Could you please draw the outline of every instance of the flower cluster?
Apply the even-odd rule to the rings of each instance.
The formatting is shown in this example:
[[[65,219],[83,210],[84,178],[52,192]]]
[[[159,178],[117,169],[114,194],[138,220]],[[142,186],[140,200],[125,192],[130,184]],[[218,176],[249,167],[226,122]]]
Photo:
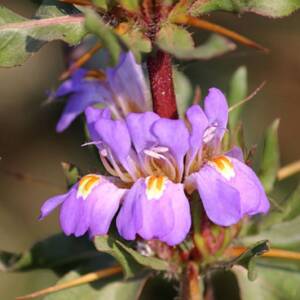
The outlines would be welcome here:
[[[42,219],[61,203],[60,221],[63,231],[69,235],[81,236],[87,232],[92,236],[107,234],[114,216],[119,233],[124,239],[133,240],[138,236],[145,240],[157,239],[171,245],[176,245],[183,241],[188,234],[191,226],[190,195],[196,191],[209,219],[214,223],[221,226],[229,226],[238,222],[246,215],[252,215],[268,212],[269,203],[262,186],[256,175],[243,161],[242,151],[236,147],[227,153],[222,152],[222,139],[225,133],[228,119],[228,107],[226,99],[222,92],[215,88],[211,88],[204,102],[204,107],[193,105],[186,111],[185,118],[174,120],[162,118],[147,107],[147,91],[141,68],[134,61],[129,52],[114,70],[109,70],[108,79],[103,82],[91,82],[83,76],[81,70],[59,88],[57,95],[72,93],[60,123],[59,129],[66,128],[75,116],[84,111],[91,141],[98,149],[101,161],[109,175],[87,174],[65,194],[54,197],[45,202],[41,210]],[[93,106],[97,102],[103,102],[108,106],[102,109]],[[85,96],[93,94],[90,98]],[[89,87],[92,83],[93,89]]]
[[[67,103],[57,126],[56,131],[61,132],[67,128],[74,120],[78,116],[89,106],[97,104],[104,104],[109,108],[116,118],[122,118],[130,112],[143,112],[151,109],[150,98],[150,94],[147,88],[142,69],[136,62],[132,53],[128,52],[121,55],[119,60],[119,64],[114,68],[107,68],[104,75],[105,79],[101,73],[100,80],[98,75],[81,68],[74,73],[71,78],[61,84],[57,91],[50,96],[50,98],[57,98],[65,96],[69,97]]]

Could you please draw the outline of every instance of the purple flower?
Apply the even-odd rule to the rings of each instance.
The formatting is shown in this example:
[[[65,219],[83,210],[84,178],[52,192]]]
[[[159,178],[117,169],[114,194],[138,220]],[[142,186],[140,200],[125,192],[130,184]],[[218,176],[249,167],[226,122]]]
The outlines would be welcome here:
[[[125,196],[123,205],[117,218],[117,227],[121,235],[128,240],[134,240],[137,234],[145,240],[158,239],[165,242],[169,245],[176,245],[183,241],[189,231],[191,224],[190,210],[188,200],[185,195],[183,184],[171,182],[166,176],[150,176],[148,177],[139,179]]]
[[[57,206],[61,205],[60,216],[60,223],[63,230],[66,235],[82,236],[87,232],[89,232],[90,236],[103,235],[107,233],[112,220],[118,209],[125,190],[117,187],[111,182],[103,176],[93,174],[89,174],[85,176],[65,194],[51,198],[44,203],[41,209],[40,219],[42,219],[54,210]]]
[[[189,145],[188,141],[189,135],[187,128],[182,120],[170,120],[161,118],[156,114],[152,112],[129,114],[125,120],[113,120],[107,116],[103,117],[103,111],[95,108],[88,108],[85,112],[89,131],[94,143],[98,147],[100,159],[108,172],[130,186],[124,197],[120,211],[117,217],[117,227],[121,235],[126,239],[133,240],[138,235],[147,240],[152,239],[158,239],[170,245],[175,245],[183,241],[189,231],[191,224],[191,217],[189,203],[184,191],[184,187],[182,183],[184,156],[188,149]],[[171,134],[175,131],[182,135],[182,140],[174,139]],[[99,120],[95,118],[98,114]]]
[[[187,112],[187,118],[191,127],[190,143],[197,137],[197,144],[192,144],[187,163],[188,168],[185,183],[187,189],[191,192],[197,188],[206,213],[211,221],[219,225],[225,226],[229,226],[236,223],[246,215],[252,215],[260,213],[266,213],[269,209],[269,203],[262,186],[259,180],[255,174],[242,160],[242,155],[240,150],[236,148],[225,154],[221,152],[221,141],[226,129],[228,117],[228,107],[225,97],[219,90],[212,88],[205,100],[204,111],[197,106],[192,106]],[[200,135],[202,138],[198,139]]]
[[[57,125],[56,129],[59,133],[67,128],[74,120],[78,116],[88,107],[100,103],[105,104],[117,118],[123,117],[130,112],[141,112],[149,110],[149,92],[145,80],[141,66],[136,63],[132,53],[128,52],[121,55],[119,64],[113,68],[106,68],[106,80],[100,80],[89,76],[88,70],[83,69],[79,69],[73,74],[71,78],[62,83],[57,90],[51,97],[58,98],[56,97],[68,96],[67,102],[61,117]]]
[[[62,202],[61,217],[61,224],[64,231],[68,234],[82,235],[88,230],[92,236],[106,234],[112,219],[120,206],[116,221],[118,230],[123,239],[132,240],[139,236],[146,240],[157,239],[171,245],[176,245],[183,241],[189,232],[191,224],[191,216],[188,195],[197,189],[207,215],[212,222],[222,226],[229,226],[240,221],[244,216],[268,212],[269,203],[261,184],[253,171],[244,164],[241,150],[235,147],[227,153],[221,152],[221,142],[226,129],[228,117],[228,109],[225,97],[218,89],[212,88],[205,100],[204,109],[197,105],[190,107],[186,113],[186,120],[173,120],[162,118],[153,112],[129,113],[125,119],[113,119],[110,110],[88,107],[85,111],[88,129],[93,143],[98,149],[100,158],[106,170],[114,178],[114,182],[98,175],[87,175],[65,195],[55,197],[47,201],[42,208],[42,218]]]

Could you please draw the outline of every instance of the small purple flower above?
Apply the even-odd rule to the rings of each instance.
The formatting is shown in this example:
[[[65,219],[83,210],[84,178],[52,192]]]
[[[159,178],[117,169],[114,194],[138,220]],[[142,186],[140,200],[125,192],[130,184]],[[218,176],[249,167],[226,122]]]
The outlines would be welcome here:
[[[121,118],[125,116],[130,112],[142,112],[150,110],[149,100],[150,94],[148,89],[146,83],[141,65],[137,64],[132,53],[129,52],[121,54],[119,62],[117,66],[105,70],[106,79],[101,80],[90,76],[87,69],[79,69],[67,80],[60,85],[56,92],[50,98],[56,98],[66,96],[68,97],[66,105],[56,128],[58,132],[64,131],[75,119],[79,115],[88,107],[98,104],[102,104],[110,108],[116,118]]]

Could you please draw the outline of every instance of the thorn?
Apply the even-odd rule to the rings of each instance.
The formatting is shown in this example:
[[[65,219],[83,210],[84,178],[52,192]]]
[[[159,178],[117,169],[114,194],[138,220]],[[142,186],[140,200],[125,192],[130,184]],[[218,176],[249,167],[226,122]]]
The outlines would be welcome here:
[[[98,43],[80,57],[73,63],[71,65],[67,70],[63,72],[59,78],[61,80],[65,80],[69,77],[79,68],[83,65],[90,59],[91,59],[94,54],[99,50],[101,49],[102,45],[99,43]]]
[[[266,83],[266,81],[263,81],[251,94],[244,99],[237,103],[231,106],[228,110],[229,113],[237,108],[241,105],[247,102],[253,98],[265,85]]]
[[[65,80],[73,74],[76,70],[82,66],[96,54],[102,47],[102,45],[98,42],[89,50],[80,57],[73,63],[71,65],[67,70],[63,72],[59,78],[59,80]],[[129,30],[130,28],[128,23],[124,22],[122,22],[115,28],[115,32],[120,35],[126,34]],[[65,0],[68,1],[70,0]]]
[[[174,23],[182,25],[189,25],[198,28],[206,30],[222,35],[242,44],[262,51],[266,53],[270,50],[252,40],[237,33],[233,31],[211,22],[194,17],[185,15],[180,15],[182,16],[179,16],[174,19]]]

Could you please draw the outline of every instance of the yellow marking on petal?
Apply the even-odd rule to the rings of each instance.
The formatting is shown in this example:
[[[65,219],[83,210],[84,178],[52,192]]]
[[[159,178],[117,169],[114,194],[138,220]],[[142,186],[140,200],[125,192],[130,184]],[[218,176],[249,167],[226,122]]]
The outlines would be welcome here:
[[[77,193],[77,197],[81,197],[84,199],[86,199],[94,187],[99,184],[101,177],[101,176],[93,174],[89,174],[81,178],[81,180],[79,181]]]
[[[146,178],[146,195],[149,201],[150,200],[155,199],[157,200],[162,196],[165,189],[168,178],[164,176],[150,176]]]
[[[229,157],[225,156],[218,156],[209,161],[208,164],[216,169],[222,176],[228,180],[229,180],[235,176],[234,166],[233,165]]]

